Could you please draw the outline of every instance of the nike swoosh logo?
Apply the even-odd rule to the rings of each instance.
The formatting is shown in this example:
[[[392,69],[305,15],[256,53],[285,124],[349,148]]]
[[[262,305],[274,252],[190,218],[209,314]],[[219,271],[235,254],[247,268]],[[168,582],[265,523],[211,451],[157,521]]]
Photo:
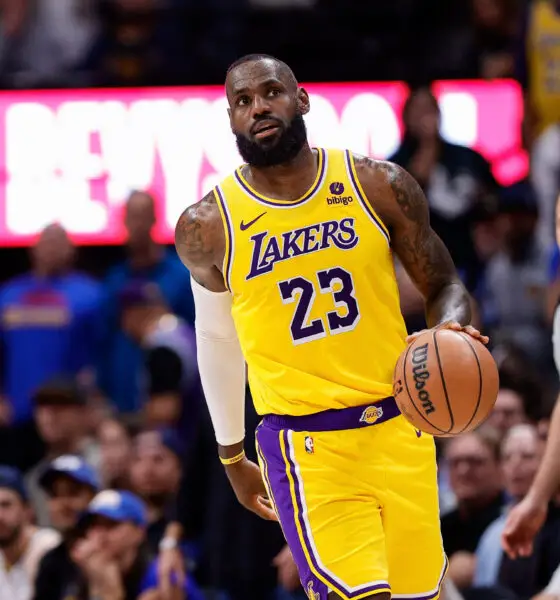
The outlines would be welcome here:
[[[416,430],[416,435],[419,439],[421,437],[422,433],[422,431],[420,430]]]
[[[247,223],[246,223],[242,220],[240,224],[240,230],[243,231],[247,230],[249,228],[253,225],[262,217],[266,214],[268,213],[264,212],[263,213],[259,215],[255,218]]]

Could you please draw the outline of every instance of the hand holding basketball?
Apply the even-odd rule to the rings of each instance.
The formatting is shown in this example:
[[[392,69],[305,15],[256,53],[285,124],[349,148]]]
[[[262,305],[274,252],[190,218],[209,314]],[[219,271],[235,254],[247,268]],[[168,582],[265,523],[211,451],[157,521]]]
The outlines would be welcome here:
[[[455,331],[461,331],[486,345],[489,341],[488,336],[484,336],[479,330],[470,325],[463,326],[459,323],[455,321],[447,321],[431,329],[437,330],[444,329],[449,329]],[[421,335],[430,330],[430,329],[425,329],[410,335],[406,339],[407,343],[411,343]]]
[[[489,339],[471,326],[462,326],[454,321],[416,333],[407,338],[408,346],[398,359],[394,375],[394,397],[404,417],[418,429],[432,435],[442,437],[453,436],[475,429],[485,420],[494,405],[498,393],[499,381],[497,366],[490,353],[485,346]]]

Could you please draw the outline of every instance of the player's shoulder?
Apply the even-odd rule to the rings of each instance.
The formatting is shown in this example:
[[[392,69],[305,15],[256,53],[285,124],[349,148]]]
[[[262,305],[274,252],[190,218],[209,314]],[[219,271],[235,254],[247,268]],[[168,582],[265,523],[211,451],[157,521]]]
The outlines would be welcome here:
[[[352,153],[353,160],[357,177],[360,183],[366,192],[366,196],[372,201],[385,197],[392,198],[399,187],[404,187],[409,186],[412,178],[407,171],[397,164],[386,160],[381,160],[358,154]]]
[[[205,195],[205,196],[195,203],[185,208],[183,212],[180,216],[176,228],[176,233],[183,233],[187,235],[192,231],[193,225],[203,226],[217,217],[219,218],[219,213],[215,187]]]
[[[178,220],[175,229],[175,247],[182,262],[187,266],[213,266],[217,249],[223,245],[224,234],[222,221],[217,202],[216,191],[213,189],[200,200],[185,209]]]
[[[363,155],[352,152],[353,161],[358,175],[373,179],[382,183],[389,183],[407,172],[402,167],[395,163],[387,160],[376,159]]]

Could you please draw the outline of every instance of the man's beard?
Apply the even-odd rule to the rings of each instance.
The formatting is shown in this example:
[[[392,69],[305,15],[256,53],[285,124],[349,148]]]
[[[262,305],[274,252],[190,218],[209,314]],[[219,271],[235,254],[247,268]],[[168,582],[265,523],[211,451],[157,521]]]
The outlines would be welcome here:
[[[0,537],[0,549],[4,549],[9,547],[17,540],[21,533],[22,529],[22,525],[20,525],[15,527],[8,533]]]
[[[236,139],[237,147],[241,156],[246,163],[255,167],[269,167],[287,163],[296,157],[304,145],[307,139],[307,135],[305,123],[303,117],[300,113],[296,114],[286,129],[279,134],[279,137],[269,142],[266,139],[262,142],[253,141],[242,134],[235,133]]]

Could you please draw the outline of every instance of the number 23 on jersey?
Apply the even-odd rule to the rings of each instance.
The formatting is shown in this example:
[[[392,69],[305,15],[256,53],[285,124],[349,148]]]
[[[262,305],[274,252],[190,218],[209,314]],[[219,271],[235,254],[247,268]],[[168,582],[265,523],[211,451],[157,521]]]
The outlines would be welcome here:
[[[322,338],[328,334],[334,335],[353,330],[361,318],[358,303],[354,293],[354,283],[351,273],[340,267],[334,267],[316,272],[316,282],[299,276],[279,282],[278,286],[282,300],[284,304],[296,303],[290,326],[292,340],[295,346]],[[328,294],[332,296],[334,310],[326,312],[325,317],[309,320],[318,289],[321,294]]]

